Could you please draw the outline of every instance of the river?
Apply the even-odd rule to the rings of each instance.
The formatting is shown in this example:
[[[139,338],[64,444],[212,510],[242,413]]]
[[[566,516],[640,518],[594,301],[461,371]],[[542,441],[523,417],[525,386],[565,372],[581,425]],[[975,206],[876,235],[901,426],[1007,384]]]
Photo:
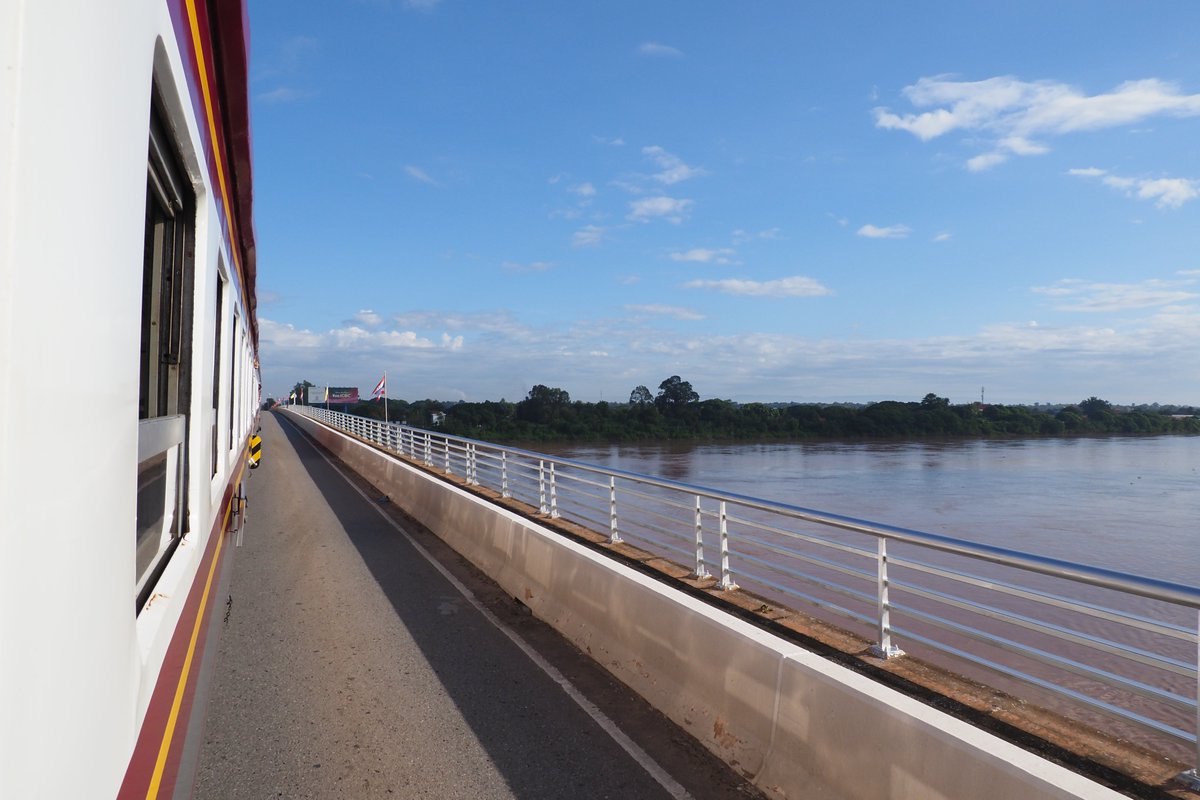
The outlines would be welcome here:
[[[1200,584],[1200,436],[1113,437],[897,442],[890,441],[805,443],[577,445],[540,448],[563,457],[865,519],[1183,583]]]

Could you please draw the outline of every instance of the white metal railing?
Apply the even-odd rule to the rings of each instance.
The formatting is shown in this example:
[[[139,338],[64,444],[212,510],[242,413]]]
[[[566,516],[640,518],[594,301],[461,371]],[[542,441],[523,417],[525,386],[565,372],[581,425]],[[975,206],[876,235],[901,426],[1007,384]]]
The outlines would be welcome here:
[[[313,407],[296,406],[294,410],[422,464],[524,502],[550,518],[562,518],[608,534],[610,543],[626,540],[687,565],[697,577],[713,576],[722,589],[744,588],[789,604],[798,601],[815,609],[814,616],[846,623],[874,638],[873,654],[885,659],[904,654],[900,646],[941,654],[1050,693],[1068,706],[1091,710],[1150,732],[1150,742],[1172,741],[1188,750],[1193,767],[1180,777],[1200,789],[1195,766],[1200,762],[1197,660],[1200,643],[1200,588],[1148,578],[950,537],[895,527],[761,499]]]

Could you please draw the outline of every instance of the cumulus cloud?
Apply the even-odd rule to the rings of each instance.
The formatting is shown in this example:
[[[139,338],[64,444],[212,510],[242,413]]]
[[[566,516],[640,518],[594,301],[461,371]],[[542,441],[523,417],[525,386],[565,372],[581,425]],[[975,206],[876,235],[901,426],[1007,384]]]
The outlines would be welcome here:
[[[675,47],[652,41],[641,43],[638,48],[638,52],[643,55],[652,56],[661,56],[678,58],[683,56],[683,52]]]
[[[1200,298],[1200,293],[1187,289],[1200,282],[1181,272],[1184,280],[1149,279],[1138,283],[1128,284],[1094,282],[1076,279],[1063,279],[1049,286],[1033,287],[1034,293],[1054,298],[1056,310],[1074,312],[1116,312],[1185,303]]]
[[[933,237],[932,241],[938,243],[948,241],[952,238],[952,234],[948,232],[941,232]]]
[[[669,256],[671,260],[681,262],[691,262],[729,264],[736,251],[731,248],[718,248],[714,249],[704,248],[695,248],[682,252],[672,252]]]
[[[644,304],[640,305],[626,305],[625,310],[638,315],[661,316],[686,321],[694,321],[706,319],[704,315],[693,309],[676,306],[657,304]]]
[[[666,185],[671,185],[695,177],[706,175],[705,169],[688,166],[678,157],[666,151],[661,146],[647,146],[642,149],[643,155],[654,161],[661,171],[651,176],[657,181]]]
[[[694,203],[691,199],[678,199],[660,195],[635,200],[630,202],[630,212],[627,217],[630,221],[646,222],[659,218],[664,219],[674,224],[678,224],[685,220],[689,214]]]
[[[880,227],[870,224],[865,224],[857,230],[857,235],[869,238],[879,238],[894,239],[905,238],[910,235],[911,230],[907,225],[899,224],[884,227]]]
[[[974,134],[976,139],[990,142],[989,151],[968,160],[968,168],[977,171],[991,168],[1013,156],[1039,155],[1050,148],[1036,137],[1047,137],[1133,124],[1155,116],[1187,117],[1200,115],[1200,94],[1184,95],[1174,84],[1153,78],[1123,82],[1109,92],[1090,96],[1067,84],[1044,80],[1029,82],[1008,75],[977,81],[959,81],[947,76],[923,77],[902,92],[912,105],[925,111],[898,114],[883,106],[875,109],[876,126],[882,129],[907,131],[925,142],[954,131]]]
[[[1184,178],[1136,178],[1113,175],[1102,169],[1091,167],[1067,170],[1069,175],[1093,178],[1100,178],[1103,184],[1121,191],[1130,197],[1145,200],[1153,200],[1157,208],[1179,208],[1185,203],[1200,197],[1200,181]]]
[[[737,295],[785,297],[810,297],[831,295],[832,291],[816,280],[805,276],[792,276],[779,279],[764,281],[758,281],[742,279],[699,279],[690,281],[684,284],[685,288],[715,289],[723,293]]]
[[[593,184],[589,182],[585,182],[571,187],[567,190],[584,198],[589,198],[595,196],[597,192]]]

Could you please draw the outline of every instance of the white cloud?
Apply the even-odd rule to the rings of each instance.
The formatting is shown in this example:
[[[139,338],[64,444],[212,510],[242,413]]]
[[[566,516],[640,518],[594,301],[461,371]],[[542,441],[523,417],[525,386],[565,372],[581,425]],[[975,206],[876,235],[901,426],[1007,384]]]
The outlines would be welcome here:
[[[584,247],[593,247],[597,246],[602,242],[605,232],[604,228],[594,225],[587,225],[573,233],[572,239],[572,246],[577,248]]]
[[[438,347],[432,340],[413,331],[388,330],[384,331],[369,331],[354,324],[325,331],[313,331],[306,329],[297,329],[294,325],[278,323],[268,319],[260,319],[260,340],[264,348],[278,347],[322,350],[332,352],[345,351],[389,349],[432,349]]]
[[[638,48],[638,52],[644,55],[655,56],[682,57],[683,53],[677,48],[656,42],[643,42]]]
[[[409,176],[418,181],[434,186],[439,186],[438,182],[431,177],[422,169],[413,165],[405,165],[404,170]]]
[[[1200,181],[1183,178],[1156,178],[1150,179],[1136,178],[1113,175],[1102,169],[1090,167],[1086,168],[1068,170],[1068,174],[1083,177],[1099,177],[1104,185],[1120,190],[1130,197],[1146,200],[1154,200],[1157,208],[1179,208],[1185,203],[1200,197]]]
[[[1049,148],[1044,145],[1032,142],[1022,136],[1009,136],[1000,140],[999,145],[1002,150],[1018,155],[1040,155],[1049,152]]]
[[[1156,179],[1142,180],[1138,182],[1137,196],[1141,199],[1154,199],[1156,207],[1165,208],[1177,208],[1200,195],[1200,182],[1181,178],[1162,178]]]
[[[1192,279],[1173,281],[1150,279],[1134,284],[1101,283],[1076,279],[1063,279],[1050,286],[1033,287],[1032,292],[1057,299],[1056,310],[1072,312],[1116,312],[1185,303],[1200,298],[1200,293],[1188,291],[1186,287],[1195,286],[1199,281]]]
[[[533,328],[504,311],[470,314],[435,311],[414,312],[395,319],[396,333],[408,332],[425,346],[378,346],[365,330],[338,339],[261,317],[265,387],[270,395],[304,378],[320,384],[370,387],[384,368],[389,370],[389,394],[397,398],[520,399],[534,383],[561,386],[578,399],[623,398],[637,384],[652,384],[668,374],[682,374],[701,394],[745,401],[918,399],[930,390],[931,376],[936,376],[940,393],[963,401],[977,395],[981,383],[998,402],[1071,401],[1099,393],[1112,399],[1189,403],[1200,391],[1200,312],[1195,299],[1102,318],[1099,323],[1064,326],[1022,318],[939,336],[875,338],[827,333],[819,337],[753,332],[721,336],[695,324],[678,331],[645,309],[608,318],[575,318],[570,324]],[[449,371],[458,376],[453,387],[445,381]]]
[[[941,232],[933,237],[932,241],[937,243],[948,241],[952,239],[952,234],[948,232]]]
[[[630,202],[630,212],[627,218],[633,221],[646,222],[656,218],[661,218],[678,225],[688,216],[694,203],[691,199],[678,199],[660,195],[638,199]]]
[[[796,297],[810,297],[831,295],[832,291],[816,280],[805,276],[793,276],[774,280],[759,281],[740,279],[721,279],[717,280],[705,279],[692,280],[684,284],[684,288],[711,288],[727,294],[755,296]]]
[[[902,91],[916,109],[936,107],[919,113],[896,114],[884,107],[875,108],[877,128],[906,131],[926,142],[955,130],[992,136],[990,151],[967,161],[970,169],[978,171],[1000,164],[1011,155],[1034,155],[1048,152],[1048,146],[1032,138],[1129,125],[1159,115],[1186,117],[1200,115],[1200,94],[1184,95],[1175,85],[1154,78],[1124,82],[1107,93],[1089,96],[1066,84],[1049,81],[1025,82],[1008,75],[974,82],[954,80],[947,76],[924,77]]]
[[[649,146],[642,149],[642,154],[655,162],[662,171],[653,175],[653,179],[668,186],[679,182],[707,174],[704,169],[688,166],[678,157],[666,151],[661,146]]]
[[[693,309],[676,306],[656,304],[645,304],[643,305],[626,305],[625,309],[632,313],[651,316],[663,316],[685,321],[694,321],[706,319],[704,315]]]
[[[589,182],[585,182],[571,187],[567,190],[584,198],[589,198],[595,196],[597,192],[593,184]]]
[[[966,163],[968,170],[974,172],[985,171],[1008,160],[1008,155],[998,152],[993,152],[969,158]]]
[[[380,315],[373,311],[368,309],[363,309],[356,313],[353,318],[353,322],[370,327],[375,327],[383,324],[383,319]]]
[[[870,224],[865,224],[857,230],[857,235],[869,238],[883,238],[892,239],[905,238],[910,235],[911,230],[907,225],[899,224],[884,227],[880,227]]]
[[[726,264],[731,263],[731,257],[737,252],[731,248],[719,248],[715,249],[699,248],[695,248],[682,252],[671,252],[670,260],[682,262],[692,262]]]

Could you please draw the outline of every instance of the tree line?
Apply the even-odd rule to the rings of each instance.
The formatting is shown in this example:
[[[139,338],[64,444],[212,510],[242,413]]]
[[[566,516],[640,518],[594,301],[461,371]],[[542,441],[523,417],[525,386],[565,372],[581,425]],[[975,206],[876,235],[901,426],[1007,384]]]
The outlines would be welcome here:
[[[388,419],[419,427],[434,427],[447,433],[498,442],[566,440],[587,441],[625,441],[673,439],[752,440],[1026,436],[1058,436],[1113,433],[1126,434],[1200,433],[1200,418],[1193,407],[1144,407],[1120,409],[1094,395],[1076,404],[1056,408],[977,403],[955,404],[932,393],[915,402],[883,401],[864,405],[800,403],[790,404],[737,403],[719,399],[700,400],[690,383],[673,375],[660,383],[655,395],[645,386],[635,386],[627,403],[572,401],[567,390],[538,384],[520,401],[449,402],[388,400]],[[349,412],[382,420],[384,413],[382,402],[368,401],[344,409]]]

